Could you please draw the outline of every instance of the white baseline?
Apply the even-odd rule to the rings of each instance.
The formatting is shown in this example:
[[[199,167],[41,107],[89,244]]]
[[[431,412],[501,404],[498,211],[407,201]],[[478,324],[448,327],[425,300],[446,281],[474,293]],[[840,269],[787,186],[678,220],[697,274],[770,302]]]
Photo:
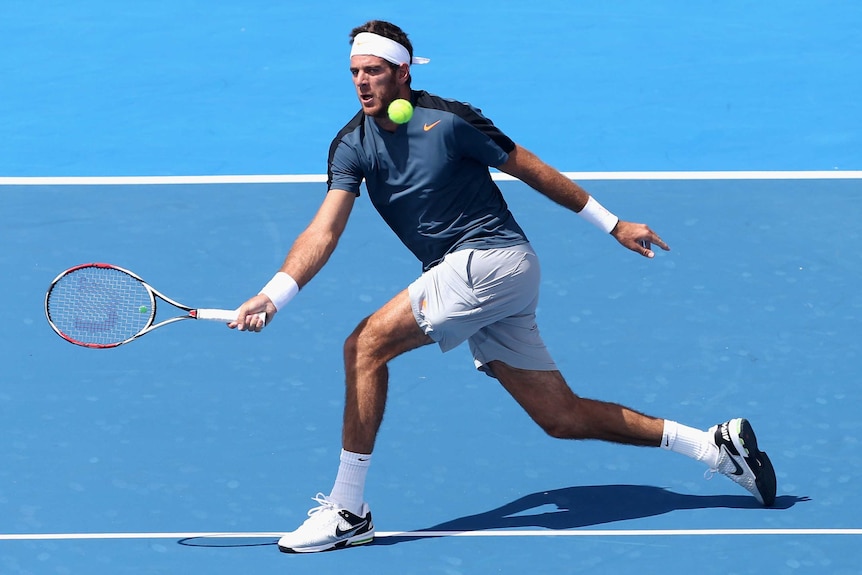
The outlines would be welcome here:
[[[203,184],[278,184],[323,183],[327,181],[327,175],[311,174],[285,175],[236,175],[130,176],[18,177],[0,177],[0,186],[85,186],[108,185],[180,185]],[[619,181],[630,180],[807,180],[823,179],[832,180],[862,179],[862,171],[823,170],[825,171],[680,171],[676,172],[662,171],[620,172],[562,172],[566,177],[578,181],[613,180]],[[498,181],[511,181],[516,178],[496,171],[491,176]]]
[[[830,536],[843,535],[858,536],[862,535],[862,528],[742,528],[740,529],[646,529],[558,530],[491,530],[469,531],[433,531],[377,532],[376,537],[381,538],[392,537],[415,538],[446,537],[667,537],[690,536]],[[66,533],[0,534],[0,541],[95,540],[173,539],[212,538],[279,538],[284,533],[266,532],[186,532],[130,533]]]

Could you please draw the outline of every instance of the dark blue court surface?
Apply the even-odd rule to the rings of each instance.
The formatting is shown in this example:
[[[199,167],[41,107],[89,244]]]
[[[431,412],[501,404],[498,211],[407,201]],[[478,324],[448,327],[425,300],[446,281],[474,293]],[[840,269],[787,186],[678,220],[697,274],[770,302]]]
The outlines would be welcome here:
[[[377,573],[469,575],[481,573],[862,573],[858,493],[862,467],[859,375],[862,261],[859,237],[862,104],[859,99],[862,8],[853,3],[725,2],[719,5],[551,2],[514,7],[445,3],[434,9],[386,2],[278,6],[263,1],[211,5],[187,0],[144,7],[102,2],[8,2],[0,8],[3,80],[0,127],[0,297],[11,310],[0,328],[0,575]],[[648,222],[673,248],[651,260],[640,258],[518,182],[499,183],[544,264],[539,326],[561,369],[575,391],[703,428],[739,415],[750,419],[779,474],[776,507],[762,510],[744,489],[684,458],[658,450],[553,440],[544,436],[495,381],[475,372],[467,349],[424,348],[394,361],[388,409],[366,490],[380,537],[367,548],[304,557],[280,554],[273,542],[303,521],[315,492],[330,490],[338,462],[342,393],[341,343],[356,323],[408,284],[421,271],[362,196],[330,265],[260,334],[237,333],[202,321],[168,326],[116,350],[98,351],[67,345],[48,328],[42,308],[45,290],[57,273],[74,264],[100,260],[127,267],[178,301],[201,307],[236,307],[268,280],[321,201],[326,185],[308,177],[291,184],[226,183],[162,185],[132,178],[121,185],[72,185],[66,176],[258,174],[320,174],[330,138],[357,108],[345,69],[349,28],[375,16],[401,22],[431,65],[416,73],[418,87],[479,104],[502,129],[561,169],[608,172],[584,185],[620,217]],[[633,179],[627,171],[753,170],[745,177],[718,174]],[[539,96],[564,104],[550,120],[537,103]],[[821,170],[819,180],[794,170]],[[757,170],[783,171],[764,180]]]

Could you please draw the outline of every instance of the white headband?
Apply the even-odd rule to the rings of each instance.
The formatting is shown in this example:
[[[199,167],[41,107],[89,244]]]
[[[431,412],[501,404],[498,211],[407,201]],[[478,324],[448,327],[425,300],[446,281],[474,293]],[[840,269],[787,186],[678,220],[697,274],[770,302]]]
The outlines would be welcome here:
[[[425,64],[431,61],[427,58],[417,57],[413,57],[411,62],[408,50],[401,44],[388,38],[369,32],[362,32],[357,34],[354,38],[350,54],[351,57],[355,55],[370,55],[382,58],[394,64],[399,65],[403,63],[420,64]]]

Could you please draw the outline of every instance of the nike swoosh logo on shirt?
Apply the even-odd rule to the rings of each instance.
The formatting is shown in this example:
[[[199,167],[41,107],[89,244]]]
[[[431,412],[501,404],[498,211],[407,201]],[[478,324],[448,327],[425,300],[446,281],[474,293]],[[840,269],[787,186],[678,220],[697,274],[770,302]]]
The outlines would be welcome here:
[[[439,124],[441,120],[436,121],[429,125],[430,124],[425,123],[423,127],[424,131],[429,131]]]

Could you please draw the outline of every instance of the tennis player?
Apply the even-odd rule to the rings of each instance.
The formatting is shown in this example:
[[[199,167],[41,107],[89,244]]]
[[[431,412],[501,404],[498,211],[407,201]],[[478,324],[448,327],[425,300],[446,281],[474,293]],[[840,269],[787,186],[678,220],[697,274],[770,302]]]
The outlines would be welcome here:
[[[346,390],[340,463],[330,495],[318,494],[307,521],[277,542],[283,552],[316,552],[363,544],[374,539],[374,523],[364,496],[365,481],[386,401],[389,361],[410,350],[435,342],[444,353],[467,341],[478,369],[497,379],[539,426],[555,439],[595,439],[630,445],[662,447],[699,461],[743,486],[765,507],[774,504],[777,481],[768,456],[759,450],[752,426],[744,418],[731,419],[705,431],[646,415],[620,405],[579,397],[568,386],[541,339],[535,315],[539,293],[540,267],[538,258],[491,177],[489,166],[510,174],[613,237],[621,245],[644,257],[654,258],[653,245],[668,251],[669,247],[648,225],[621,220],[575,183],[514,142],[473,106],[411,89],[411,66],[429,61],[414,57],[411,42],[400,28],[388,22],[371,21],[351,31],[350,70],[361,109],[338,133],[331,144],[328,161],[328,192],[309,226],[297,237],[279,271],[260,293],[243,304],[230,327],[257,332],[263,328],[258,311],[272,319],[326,263],[344,230],[363,180],[370,200],[391,229],[422,263],[422,274],[375,313],[362,320],[344,344]],[[388,104],[399,98],[410,100],[416,111],[407,124],[394,124],[387,115]]]

